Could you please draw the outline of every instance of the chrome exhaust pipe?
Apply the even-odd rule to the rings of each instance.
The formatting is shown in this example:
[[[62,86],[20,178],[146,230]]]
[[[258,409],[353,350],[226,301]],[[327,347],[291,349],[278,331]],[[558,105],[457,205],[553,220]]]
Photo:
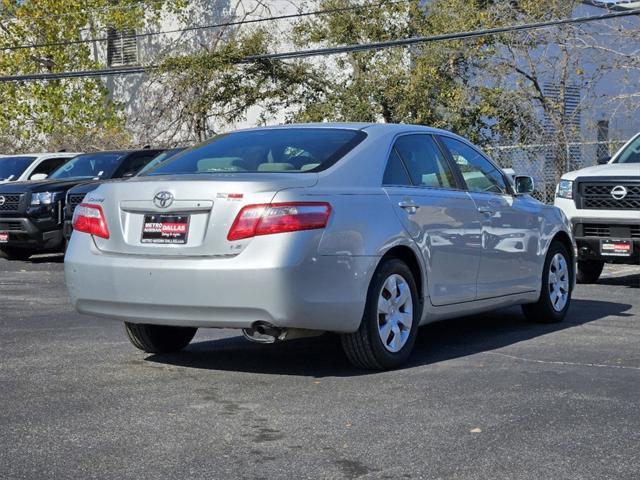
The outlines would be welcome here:
[[[253,342],[267,344],[275,343],[286,331],[275,326],[267,322],[256,322],[249,328],[242,330],[244,337]]]
[[[321,335],[326,332],[322,331],[299,329],[290,329],[277,327],[267,322],[255,322],[251,327],[242,330],[244,337],[255,343],[270,344],[282,341],[303,338],[313,337]]]

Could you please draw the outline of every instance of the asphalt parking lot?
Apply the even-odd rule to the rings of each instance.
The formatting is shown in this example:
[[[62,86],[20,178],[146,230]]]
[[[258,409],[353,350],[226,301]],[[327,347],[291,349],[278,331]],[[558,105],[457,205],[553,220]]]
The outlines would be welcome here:
[[[29,262],[0,262],[0,478],[154,479],[287,478],[501,478],[510,479],[565,478],[638,478],[640,462],[640,268],[608,266],[598,286],[578,286],[568,318],[562,325],[546,326],[527,324],[517,308],[423,327],[411,363],[399,372],[365,373],[350,367],[335,336],[294,341],[274,346],[253,345],[230,331],[200,331],[187,351],[179,355],[144,355],[127,342],[120,324],[81,316],[71,311],[63,283],[62,257],[44,256]]]

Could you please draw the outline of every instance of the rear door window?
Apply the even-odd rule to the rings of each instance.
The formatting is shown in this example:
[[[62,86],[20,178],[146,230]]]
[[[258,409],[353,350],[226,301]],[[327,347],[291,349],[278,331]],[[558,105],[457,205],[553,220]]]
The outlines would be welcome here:
[[[396,140],[394,148],[397,153],[410,177],[411,181],[414,186],[439,188],[457,188],[455,178],[449,164],[431,135],[419,134],[413,135],[405,135],[400,137]]]
[[[407,171],[395,148],[393,148],[389,157],[383,179],[383,185],[392,186],[411,186],[412,184]]]

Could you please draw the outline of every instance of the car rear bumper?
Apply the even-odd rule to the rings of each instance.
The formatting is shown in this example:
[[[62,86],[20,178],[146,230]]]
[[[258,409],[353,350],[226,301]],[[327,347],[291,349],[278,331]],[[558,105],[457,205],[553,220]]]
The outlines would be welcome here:
[[[8,218],[0,218],[0,232],[8,232],[8,242],[0,244],[0,248],[6,246],[30,249],[47,250],[55,250],[60,248],[63,244],[63,236],[61,228],[47,231],[43,231],[28,218],[6,217]]]
[[[65,277],[72,303],[79,312],[128,322],[182,326],[225,328],[249,328],[256,322],[268,322],[278,327],[343,332],[357,331],[363,313],[369,281],[378,262],[379,257],[331,256],[305,255],[299,258],[284,258],[276,254],[266,258],[258,238],[239,255],[231,257],[152,257],[106,254],[98,250],[90,236],[74,233],[65,260]]]

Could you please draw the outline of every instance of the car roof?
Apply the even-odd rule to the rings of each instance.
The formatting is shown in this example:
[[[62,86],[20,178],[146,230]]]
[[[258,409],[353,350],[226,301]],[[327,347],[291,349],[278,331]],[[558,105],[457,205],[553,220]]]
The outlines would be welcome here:
[[[421,125],[408,124],[363,122],[364,123],[354,122],[322,122],[318,123],[298,123],[257,127],[235,130],[238,132],[264,130],[302,128],[304,129],[309,128],[344,129],[361,130],[375,135],[390,134],[408,132],[420,132],[436,134],[444,134],[460,138],[464,138],[452,132],[432,127]]]

